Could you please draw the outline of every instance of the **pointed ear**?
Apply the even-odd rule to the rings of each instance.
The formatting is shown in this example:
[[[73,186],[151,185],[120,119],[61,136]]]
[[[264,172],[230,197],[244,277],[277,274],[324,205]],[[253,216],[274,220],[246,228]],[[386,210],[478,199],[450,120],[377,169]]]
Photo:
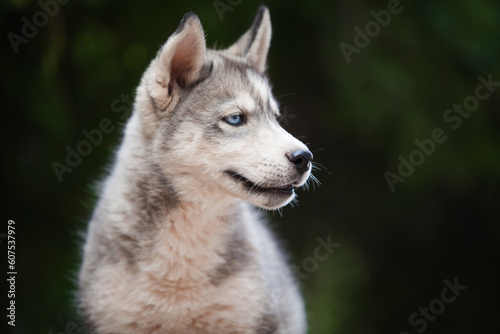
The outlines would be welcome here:
[[[249,63],[256,68],[259,72],[264,73],[266,68],[266,61],[271,39],[271,27],[270,16],[268,8],[264,6],[259,7],[259,8],[251,28],[243,35],[239,39],[235,44],[228,48],[228,52],[234,55],[246,58]]]
[[[147,81],[147,88],[151,97],[159,109],[165,110],[171,102],[175,89],[180,89],[188,87],[204,79],[210,72],[211,65],[207,63],[206,52],[206,46],[203,29],[199,19],[195,14],[190,12],[185,15],[176,31],[169,38],[159,51],[155,59],[150,66]]]

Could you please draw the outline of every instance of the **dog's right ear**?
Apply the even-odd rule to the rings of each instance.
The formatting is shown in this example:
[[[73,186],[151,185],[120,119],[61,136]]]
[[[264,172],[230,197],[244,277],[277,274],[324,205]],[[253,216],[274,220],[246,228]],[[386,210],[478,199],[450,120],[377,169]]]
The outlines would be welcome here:
[[[271,39],[271,24],[269,10],[266,6],[260,6],[258,10],[253,23],[249,30],[243,35],[242,35],[238,41],[228,48],[228,52],[234,55],[243,57],[254,67],[261,73],[264,73],[266,69],[266,61]]]
[[[148,92],[150,96],[159,110],[163,111],[167,109],[171,102],[176,90],[188,87],[204,79],[210,73],[211,65],[207,63],[206,52],[206,45],[203,29],[199,17],[191,12],[185,15],[176,31],[169,38],[159,51],[155,59],[150,66],[146,84]]]

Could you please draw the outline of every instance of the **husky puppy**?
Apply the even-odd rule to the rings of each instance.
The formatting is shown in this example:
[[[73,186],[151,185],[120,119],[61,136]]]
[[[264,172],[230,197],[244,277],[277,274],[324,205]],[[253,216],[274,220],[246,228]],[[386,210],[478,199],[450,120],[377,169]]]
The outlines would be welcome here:
[[[137,90],[134,110],[126,126],[124,137],[110,174],[102,185],[100,196],[87,231],[83,262],[79,275],[79,305],[92,333],[140,334],[187,333],[306,333],[306,323],[303,303],[294,279],[277,244],[251,205],[266,209],[278,209],[294,199],[294,188],[304,185],[310,175],[312,155],[305,145],[281,128],[277,120],[279,109],[265,74],[267,56],[271,35],[270,15],[267,7],[260,7],[251,28],[233,45],[224,50],[207,49],[202,26],[196,14],[187,13],[176,30],[161,48],[145,72]]]

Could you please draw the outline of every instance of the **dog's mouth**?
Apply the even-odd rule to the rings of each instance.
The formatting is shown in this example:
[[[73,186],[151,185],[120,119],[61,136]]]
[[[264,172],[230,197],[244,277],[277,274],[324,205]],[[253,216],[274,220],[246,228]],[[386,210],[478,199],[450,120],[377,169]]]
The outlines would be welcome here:
[[[292,184],[282,185],[284,186],[270,187],[266,187],[260,186],[253,182],[248,179],[240,174],[233,171],[224,171],[236,181],[241,184],[245,187],[251,192],[265,193],[269,193],[281,195],[285,195],[289,196],[294,193],[294,189]]]

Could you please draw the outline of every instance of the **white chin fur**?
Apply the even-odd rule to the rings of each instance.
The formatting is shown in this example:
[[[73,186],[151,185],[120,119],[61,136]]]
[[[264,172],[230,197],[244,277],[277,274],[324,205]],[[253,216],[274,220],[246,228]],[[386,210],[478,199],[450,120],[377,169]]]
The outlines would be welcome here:
[[[267,194],[261,194],[251,195],[246,198],[245,199],[254,205],[263,209],[270,210],[275,210],[285,206],[291,202],[296,196],[294,191],[294,193],[288,196],[289,197]]]
[[[296,194],[294,189],[290,194],[275,192],[264,192],[252,191],[243,186],[239,186],[237,192],[233,195],[247,201],[254,205],[263,209],[269,210],[273,210],[278,209],[288,204],[295,198]]]

